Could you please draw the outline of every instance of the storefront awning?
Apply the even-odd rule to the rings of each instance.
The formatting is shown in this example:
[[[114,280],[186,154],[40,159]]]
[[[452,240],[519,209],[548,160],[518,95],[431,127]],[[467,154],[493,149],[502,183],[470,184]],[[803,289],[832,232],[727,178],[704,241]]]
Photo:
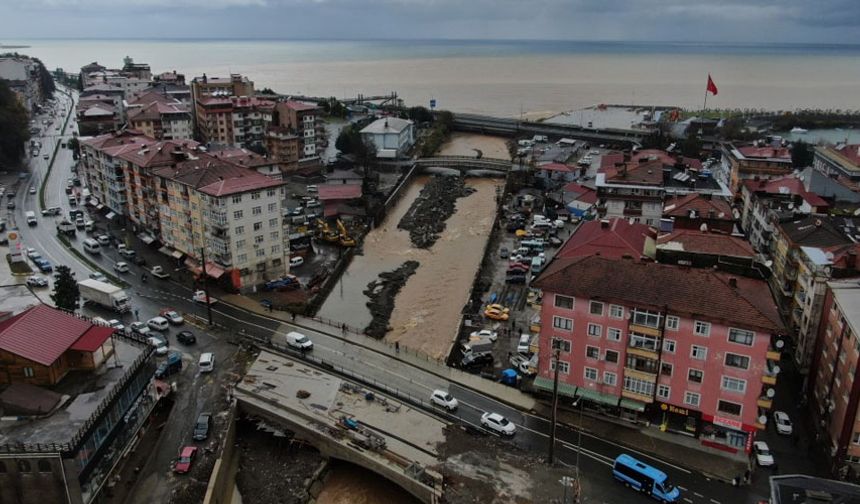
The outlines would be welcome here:
[[[645,408],[645,404],[637,401],[625,398],[621,398],[620,405],[622,408],[638,412],[644,412]]]
[[[117,215],[115,213],[111,211],[106,215],[106,219],[111,220]]]
[[[206,275],[214,279],[218,279],[225,273],[225,269],[215,264],[210,261],[207,261],[206,266]],[[198,263],[189,258],[185,263],[188,268],[195,274],[200,274],[201,269]]]
[[[604,404],[615,407],[618,405],[619,398],[616,396],[604,394],[590,389],[580,387],[576,391],[576,397],[583,397],[590,401]]]
[[[173,249],[167,246],[162,246],[159,250],[159,252],[171,257],[175,259],[180,259],[185,255],[181,252]],[[186,264],[191,268],[193,263],[191,264]]]
[[[546,392],[552,393],[553,389],[553,381],[554,380],[542,377],[536,377],[532,385],[536,388]],[[558,387],[559,394],[572,398],[575,397],[576,387],[570,384],[559,382]]]
[[[152,244],[155,240],[156,239],[147,233],[143,232],[137,235],[139,239],[148,245]]]

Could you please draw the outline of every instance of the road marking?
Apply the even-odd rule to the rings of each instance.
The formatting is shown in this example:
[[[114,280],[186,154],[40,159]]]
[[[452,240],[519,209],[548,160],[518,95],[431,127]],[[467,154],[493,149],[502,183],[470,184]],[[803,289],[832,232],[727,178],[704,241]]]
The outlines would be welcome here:
[[[703,498],[704,498],[704,495],[701,494],[697,492],[693,492],[693,493],[696,497]]]
[[[714,504],[721,504],[720,501],[714,500],[716,499],[711,498],[710,501],[711,502]]]
[[[688,489],[682,486],[678,485],[676,485],[677,487],[678,488],[683,491],[688,491]]]
[[[561,445],[573,451],[579,451],[585,455],[587,455],[611,467],[614,466],[614,460],[609,457],[587,449],[583,447],[578,447],[572,444],[565,441],[558,441]]]
[[[694,503],[693,502],[691,499],[684,497],[686,498],[683,498],[684,501],[690,504]]]

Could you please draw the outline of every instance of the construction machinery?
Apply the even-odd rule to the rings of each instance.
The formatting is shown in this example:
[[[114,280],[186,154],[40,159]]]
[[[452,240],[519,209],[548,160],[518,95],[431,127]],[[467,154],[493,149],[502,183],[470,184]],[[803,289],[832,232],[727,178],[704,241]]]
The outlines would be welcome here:
[[[338,241],[341,246],[348,247],[353,247],[356,245],[356,241],[350,236],[345,226],[341,220],[337,218],[337,227],[339,232]]]
[[[327,242],[334,243],[339,243],[339,238],[338,233],[329,227],[328,223],[321,219],[317,219],[317,234],[319,238]]]

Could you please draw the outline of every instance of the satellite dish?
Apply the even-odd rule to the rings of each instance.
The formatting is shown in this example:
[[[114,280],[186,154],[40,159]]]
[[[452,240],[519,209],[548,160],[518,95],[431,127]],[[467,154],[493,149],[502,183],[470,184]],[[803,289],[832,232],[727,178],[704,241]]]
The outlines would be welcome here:
[[[771,268],[773,264],[773,261],[771,260],[767,260],[764,264],[766,268]]]
[[[856,209],[853,213],[854,216],[860,216],[860,208]]]
[[[777,365],[776,364],[773,368],[773,373],[775,374],[779,374],[781,370],[779,366]]]
[[[767,417],[764,415],[762,415],[758,417],[758,419],[760,424],[765,425],[767,424]]]
[[[775,345],[777,349],[781,349],[785,346],[785,342],[782,339],[778,339]]]
[[[766,391],[766,396],[769,398],[773,398],[775,395],[775,389],[771,388],[768,388]]]
[[[793,210],[794,208],[794,204],[792,203],[788,203],[787,207],[789,210]]]

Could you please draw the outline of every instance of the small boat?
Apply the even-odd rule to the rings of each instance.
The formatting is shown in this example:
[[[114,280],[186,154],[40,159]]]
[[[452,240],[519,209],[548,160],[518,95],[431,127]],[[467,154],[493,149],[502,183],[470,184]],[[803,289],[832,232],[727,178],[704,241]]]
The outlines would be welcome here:
[[[804,134],[808,132],[808,130],[803,128],[797,127],[795,127],[790,130],[791,133],[800,134]]]

